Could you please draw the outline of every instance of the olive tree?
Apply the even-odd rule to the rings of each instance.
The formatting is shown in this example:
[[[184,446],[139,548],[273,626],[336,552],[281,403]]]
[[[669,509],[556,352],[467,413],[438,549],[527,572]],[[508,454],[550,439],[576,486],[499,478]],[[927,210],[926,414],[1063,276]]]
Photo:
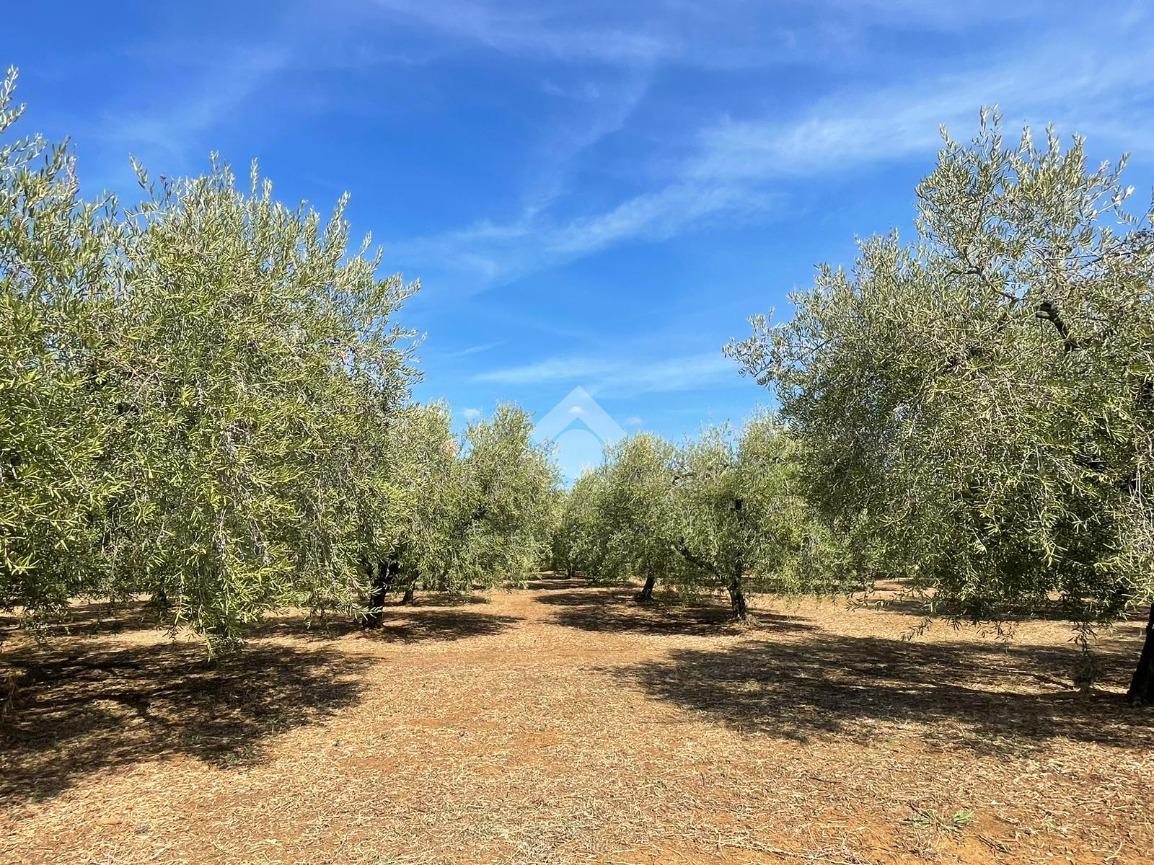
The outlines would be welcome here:
[[[237,190],[231,171],[215,163],[207,176],[152,185],[141,170],[144,203],[123,213],[109,197],[93,203],[82,201],[68,148],[32,136],[0,146],[0,605],[43,615],[61,611],[74,596],[151,594],[172,627],[187,625],[207,635],[210,653],[237,643],[243,626],[274,605],[348,606],[359,596],[364,580],[358,564],[393,548],[403,525],[404,492],[390,467],[389,422],[408,399],[408,348],[390,316],[412,290],[397,277],[377,278],[380,256],[349,248],[342,201],[327,222],[305,206],[286,208],[254,173],[248,193]],[[10,72],[0,90],[0,133],[5,133],[21,112],[10,104],[16,74]]]
[[[500,405],[490,419],[473,422],[466,431],[461,468],[460,503],[453,530],[460,543],[454,549],[455,560],[446,573],[457,583],[492,586],[505,581],[519,582],[537,570],[545,558],[556,518],[556,489],[560,479],[547,445],[535,441],[531,415],[513,404]]]
[[[532,420],[525,411],[513,405],[501,405],[490,419],[472,422],[460,442],[451,435],[449,409],[440,405],[416,411],[409,423],[412,457],[397,463],[415,503],[393,555],[382,567],[392,567],[389,576],[380,583],[385,592],[394,587],[404,589],[403,603],[413,603],[416,589],[455,592],[519,582],[535,571],[547,557],[557,512],[558,475],[547,447],[534,441]]]
[[[623,440],[607,453],[607,482],[601,504],[602,519],[610,527],[614,545],[614,563],[619,574],[626,570],[644,581],[638,600],[644,602],[652,598],[656,580],[660,578],[674,579],[682,564],[669,542],[668,527],[673,517],[671,510],[674,503],[671,495],[673,462],[675,450],[669,443],[654,435],[641,433]]]
[[[173,625],[187,624],[207,635],[211,652],[237,641],[243,625],[282,604],[350,606],[363,589],[361,563],[391,548],[401,527],[391,518],[389,474],[380,441],[390,417],[407,397],[407,350],[390,317],[411,290],[397,277],[377,278],[380,257],[349,249],[343,199],[327,222],[306,207],[289,208],[273,199],[271,185],[254,174],[247,194],[237,189],[231,171],[217,164],[203,177],[164,183],[158,191],[141,175],[148,198],[126,217],[119,309],[110,338],[125,419],[112,456],[124,487],[112,513],[111,566],[169,605]]]
[[[639,599],[648,601],[659,578],[690,592],[721,588],[728,593],[734,618],[743,619],[749,614],[745,593],[751,582],[757,587],[796,591],[800,572],[796,562],[815,538],[803,499],[798,494],[792,442],[785,428],[770,415],[761,415],[738,431],[726,426],[707,429],[698,437],[677,446],[650,434],[637,434],[606,450],[604,465],[579,480],[569,497],[561,526],[566,535],[561,543],[570,566],[597,581],[619,581],[634,575],[645,580]]]
[[[755,318],[753,338],[728,347],[749,372],[776,389],[783,413],[802,446],[801,472],[814,501],[833,525],[872,552],[868,580],[882,561],[924,593],[932,610],[984,620],[1018,616],[1055,601],[1083,631],[1154,601],[1154,513],[1148,480],[1154,456],[1154,242],[1149,213],[1139,219],[1125,205],[1130,192],[1119,180],[1123,163],[1088,169],[1081,139],[1064,149],[1051,129],[1040,147],[1027,131],[1015,146],[1004,143],[997,118],[983,114],[980,132],[969,146],[946,137],[936,168],[918,188],[918,241],[905,245],[894,235],[865,241],[852,272],[822,266],[813,287],[794,296],[796,316],[780,326]],[[1134,702],[1154,700],[1154,606],[1145,647],[1129,693]]]
[[[668,541],[689,567],[680,572],[682,582],[691,587],[702,585],[724,588],[728,594],[734,619],[746,619],[748,611],[745,593],[751,581],[759,588],[788,588],[793,559],[803,549],[808,525],[805,509],[796,487],[792,440],[778,421],[768,414],[754,418],[738,432],[727,426],[705,429],[698,439],[685,442],[674,455],[671,519],[667,532]]]
[[[379,626],[386,597],[393,588],[404,588],[406,602],[412,603],[416,586],[423,575],[447,573],[451,547],[456,541],[451,535],[458,506],[461,471],[458,442],[451,429],[451,412],[444,402],[426,405],[416,404],[406,407],[392,424],[388,438],[390,470],[400,501],[401,529],[387,553],[379,559],[374,575],[371,561],[366,563],[373,583],[368,602],[370,626]]]
[[[598,499],[603,481],[603,472],[599,468],[585,470],[574,482],[571,488],[562,492],[559,504],[559,515],[551,545],[553,570],[565,573],[569,578],[581,575],[592,577],[599,569],[596,564],[600,557],[599,551],[604,534],[599,530],[598,519],[599,514]]]
[[[117,425],[113,402],[109,397],[102,337],[109,312],[110,251],[118,235],[111,201],[87,203],[79,199],[73,159],[66,144],[50,144],[38,136],[7,140],[8,131],[23,111],[11,102],[17,74],[11,69],[0,86],[0,608],[21,607],[32,619],[61,610],[72,596],[108,590],[107,573],[100,551],[102,512],[119,485],[103,459]]]
[[[561,520],[562,540],[569,570],[581,573],[594,582],[619,582],[631,577],[640,577],[644,582],[638,600],[651,600],[657,578],[669,578],[681,562],[667,538],[671,504],[673,447],[661,438],[640,432],[606,448],[602,465],[579,478],[570,494]]]

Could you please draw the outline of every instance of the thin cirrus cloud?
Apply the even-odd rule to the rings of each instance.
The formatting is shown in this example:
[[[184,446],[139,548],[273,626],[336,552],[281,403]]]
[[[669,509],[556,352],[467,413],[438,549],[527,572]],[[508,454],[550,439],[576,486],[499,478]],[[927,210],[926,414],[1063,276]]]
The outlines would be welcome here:
[[[505,283],[625,244],[661,242],[712,224],[789,212],[787,183],[933,153],[940,123],[961,131],[972,128],[979,106],[1000,103],[1010,124],[1056,120],[1064,132],[1081,131],[1102,141],[1135,144],[1153,137],[1147,95],[1154,84],[1150,13],[1141,5],[1121,4],[1109,19],[1067,22],[1036,4],[977,3],[961,14],[942,3],[824,0],[826,16],[800,2],[785,2],[770,16],[736,2],[717,15],[686,7],[677,15],[647,16],[644,9],[596,3],[587,10],[562,3],[492,3],[451,0],[376,0],[376,14],[408,22],[451,50],[479,45],[545,72],[542,90],[569,104],[541,147],[527,154],[526,181],[511,219],[487,219],[389,243],[407,270],[448,273],[463,292]],[[833,77],[806,107],[747,112],[687,113],[660,143],[642,132],[638,164],[659,166],[639,190],[589,209],[575,175],[581,158],[617,132],[635,130],[639,109],[663,110],[652,90],[663,69],[678,66],[809,64],[815,73],[854,62],[851,46],[886,28],[957,33],[1036,17],[1041,13],[1046,31],[1022,46],[973,50],[892,70]],[[280,24],[268,43],[221,51],[163,111],[124,107],[88,132],[117,152],[118,175],[129,176],[123,152],[162,153],[184,163],[190,150],[201,151],[205,133],[236,115],[284,71],[302,62],[304,24]],[[1122,51],[1112,36],[1120,28],[1133,35]]]
[[[679,41],[653,27],[632,27],[576,22],[561,7],[548,8],[547,4],[520,5],[513,3],[493,4],[463,0],[377,0],[377,6],[385,13],[414,22],[440,34],[509,54],[567,61],[600,62],[618,65],[646,65],[679,53]]]
[[[537,150],[540,157],[525,195],[525,217],[530,218],[535,212],[545,209],[568,192],[575,163],[581,155],[624,128],[648,94],[652,80],[652,70],[647,67],[627,72],[623,77],[596,82],[585,79],[577,85],[565,86],[550,78],[541,84],[541,91],[562,104],[566,110],[564,119]]]
[[[739,0],[720,0],[706,5],[680,4],[672,11],[667,4],[640,2],[626,4],[601,0],[577,4],[556,0],[527,2],[480,0],[376,0],[375,8],[391,20],[407,22],[439,36],[507,55],[567,63],[596,63],[619,68],[671,64],[710,69],[749,68],[818,61],[824,64],[854,62],[845,49],[873,31],[918,29],[933,32],[957,32],[1022,20],[1046,8],[1041,0],[1024,0],[1011,4],[994,0],[974,0],[964,5],[911,0],[787,0],[765,7]]]
[[[787,124],[764,120],[731,121],[702,132],[700,154],[690,170],[693,177],[732,183],[812,175],[823,170],[850,168],[930,152],[939,145],[942,125],[956,132],[974,127],[979,107],[999,104],[1005,109],[1007,130],[1023,124],[1054,121],[1064,133],[1092,135],[1109,141],[1119,138],[1118,116],[1144,117],[1141,108],[1154,81],[1154,63],[1148,54],[1110,51],[1098,56],[1072,56],[1070,51],[1056,45],[993,69],[939,75],[910,85],[878,89],[872,92],[841,94],[821,101],[816,107]],[[1126,138],[1151,138],[1152,127],[1139,121],[1127,125]],[[1064,69],[1060,77],[1053,75],[1056,68]]]
[[[583,356],[579,357],[554,357],[533,363],[485,371],[472,377],[477,382],[522,387],[527,386],[566,383],[579,384],[592,393],[605,396],[626,397],[649,393],[663,393],[695,390],[723,385],[741,385],[735,363],[718,352],[711,352],[671,358],[642,361],[632,359]]]
[[[940,143],[940,127],[947,126],[962,136],[975,126],[979,107],[998,104],[1005,111],[1007,131],[1021,124],[1055,121],[1063,133],[1083,133],[1102,143],[1124,145],[1154,139],[1148,94],[1154,83],[1154,58],[1149,50],[1115,51],[1109,38],[1089,39],[1083,32],[1054,36],[1033,52],[1016,50],[998,57],[965,58],[950,68],[936,68],[933,74],[903,76],[902,81],[842,86],[790,117],[766,116],[709,118],[684,133],[689,150],[664,183],[626,198],[601,211],[568,218],[556,216],[566,202],[556,208],[533,206],[509,223],[488,221],[396,244],[415,263],[435,262],[473,280],[477,288],[501,284],[627,243],[664,241],[714,222],[758,216],[772,219],[787,199],[786,185],[791,181],[866,169],[870,166],[931,155]],[[1142,32],[1150,16],[1138,6],[1126,10],[1127,26]],[[944,27],[956,22],[950,16],[929,16],[927,22]],[[1087,53],[1086,43],[1101,46]],[[1121,125],[1116,117],[1132,118]]]
[[[483,343],[469,345],[459,349],[438,354],[437,358],[441,360],[453,360],[471,356],[493,350],[506,344],[507,340],[496,340]]]
[[[143,98],[135,93],[132,101],[105,108],[94,119],[77,121],[79,142],[95,144],[83,175],[85,185],[135,196],[136,179],[129,157],[139,158],[147,169],[159,163],[167,173],[189,173],[204,170],[210,150],[208,135],[234,119],[265,88],[273,85],[279,74],[290,67],[294,51],[288,43],[275,42],[220,49],[216,54],[200,57],[196,63],[175,63],[184,81],[167,85],[162,106],[156,108],[157,93]],[[159,47],[142,54],[144,60],[159,65]]]
[[[779,197],[768,191],[723,183],[687,181],[626,199],[612,209],[568,221],[554,222],[544,213],[534,211],[511,223],[485,222],[439,235],[394,243],[394,248],[408,260],[419,264],[432,262],[472,276],[484,284],[498,284],[600,252],[626,242],[653,242],[667,240],[720,214],[765,213]]]
[[[287,67],[290,55],[286,45],[250,46],[221,61],[218,67],[228,73],[212,72],[196,87],[179,99],[173,101],[170,110],[158,112],[126,113],[103,126],[106,135],[117,141],[140,143],[183,151],[185,139],[196,138],[232,115],[264,85]]]

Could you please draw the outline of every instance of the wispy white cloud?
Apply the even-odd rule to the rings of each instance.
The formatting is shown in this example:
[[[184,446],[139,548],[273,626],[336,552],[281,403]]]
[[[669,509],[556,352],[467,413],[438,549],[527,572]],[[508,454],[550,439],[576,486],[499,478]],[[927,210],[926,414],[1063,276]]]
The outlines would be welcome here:
[[[106,115],[90,133],[93,137],[139,152],[144,149],[182,156],[191,145],[200,145],[203,134],[230,118],[266,83],[286,67],[291,55],[289,46],[282,44],[238,48],[224,56],[184,91],[169,99],[164,110],[129,109]]]
[[[464,408],[461,413],[463,418],[468,421],[473,421],[479,419],[483,412],[477,408]]]
[[[576,4],[562,0],[376,0],[376,8],[397,20],[414,23],[433,33],[510,55],[575,63],[592,62],[623,66],[675,63],[708,68],[749,68],[802,61],[845,62],[845,46],[878,30],[957,32],[998,26],[1050,10],[1045,0],[1021,0],[1015,4],[992,0],[974,0],[963,5],[920,0],[780,0],[769,9],[743,0],[717,0],[709,4],[623,3],[599,0]]]
[[[526,218],[545,209],[566,192],[575,164],[581,155],[624,128],[644,100],[650,88],[653,73],[650,66],[627,71],[624,75],[605,80],[583,76],[576,82],[565,87],[550,79],[542,83],[542,91],[561,103],[562,119],[537,149],[536,167],[531,168],[524,208]]]
[[[601,212],[562,220],[549,207],[528,207],[519,218],[502,224],[489,221],[399,244],[412,259],[450,265],[480,286],[498,284],[627,243],[663,241],[700,227],[704,222],[770,212],[784,200],[786,182],[860,170],[883,163],[931,155],[939,144],[942,124],[963,138],[975,127],[979,107],[998,104],[1003,108],[1008,131],[1021,124],[1055,122],[1064,134],[1079,133],[1122,146],[1154,141],[1148,96],[1154,86],[1154,45],[1118,52],[1106,37],[1083,34],[1048,40],[1039,49],[977,59],[969,57],[953,67],[867,89],[857,84],[843,87],[792,116],[726,118],[689,130],[690,154],[675,165],[666,183],[624,199]],[[1136,7],[1126,10],[1129,25],[1144,31],[1150,16]],[[939,27],[953,26],[949,17],[930,16]],[[1091,52],[1074,48],[1088,43],[1102,48]]]
[[[825,0],[814,5],[823,8],[827,14],[851,18],[858,27],[867,23],[873,26],[899,26],[906,29],[914,28],[947,32],[978,27],[984,27],[1030,17],[1053,8],[1052,0],[1017,0],[1011,4],[1003,0],[969,0],[965,3],[945,3],[932,0]]]
[[[570,357],[566,358],[552,358],[530,364],[507,367],[481,372],[473,377],[475,381],[520,385],[526,385],[591,379],[596,376],[600,376],[614,369],[614,365],[605,359],[584,357]]]
[[[732,361],[717,352],[648,360],[586,356],[549,358],[535,363],[486,371],[474,376],[474,381],[512,386],[525,386],[558,383],[578,383],[591,393],[621,397],[647,393],[658,393],[694,390],[728,384],[741,385],[741,380]]]
[[[474,289],[515,279],[628,243],[664,241],[718,220],[770,212],[783,201],[782,183],[932,153],[938,143],[938,126],[945,123],[961,134],[972,128],[979,105],[1000,103],[1010,124],[1055,120],[1063,130],[1126,144],[1154,138],[1154,124],[1143,101],[1154,86],[1154,62],[1148,38],[1118,51],[1105,33],[1067,32],[1033,42],[1040,48],[939,64],[932,75],[920,76],[917,68],[899,82],[842,87],[793,115],[704,118],[684,128],[673,150],[689,154],[668,162],[650,187],[590,213],[573,206],[572,174],[579,157],[625,127],[648,96],[657,66],[686,59],[686,27],[703,26],[695,13],[662,17],[662,27],[631,27],[630,13],[581,16],[565,4],[499,4],[453,0],[376,0],[378,8],[446,34],[513,54],[577,62],[610,61],[626,68],[612,75],[558,74],[542,85],[556,98],[573,104],[535,154],[517,216],[505,222],[485,221],[391,244],[414,271],[450,270]],[[120,109],[81,134],[101,141],[116,154],[117,176],[128,178],[126,153],[164,158],[168,169],[187,170],[190,155],[206,156],[209,133],[242,110],[273,79],[302,60],[298,37],[279,32],[265,45],[234,47],[199,65],[187,87],[160,110]],[[985,2],[961,16],[942,3],[824,0],[846,27],[862,30],[884,25],[952,30],[1038,12],[1034,6]],[[1150,33],[1150,14],[1132,4],[1117,10],[1133,33]],[[99,179],[114,176],[107,165],[95,173]],[[813,46],[804,39],[797,52]]]
[[[627,242],[656,242],[674,237],[693,227],[698,227],[716,215],[761,212],[770,207],[778,197],[769,191],[733,184],[687,181],[626,199],[610,210],[565,221],[552,221],[548,215],[534,209],[514,223],[482,222],[464,229],[395,243],[397,250],[418,265],[429,261],[470,275],[484,284],[505,282],[548,267],[554,267]]]
[[[801,115],[785,121],[767,118],[726,122],[701,131],[699,154],[689,167],[689,173],[703,182],[745,183],[844,171],[933,151],[940,143],[939,129],[944,125],[963,138],[974,127],[980,106],[1001,105],[1009,131],[1020,125],[1056,123],[1064,134],[1077,133],[1117,141],[1120,115],[1135,119],[1125,127],[1128,141],[1149,139],[1153,128],[1140,108],[1154,82],[1154,58],[1143,52],[1103,52],[1093,55],[1079,55],[1067,46],[1054,45],[1032,54],[1020,55],[993,68],[977,67],[867,91],[846,91],[825,98]]]
[[[437,354],[438,359],[446,360],[457,359],[483,353],[499,347],[505,344],[507,340],[497,340],[478,344],[470,345],[457,350]]]
[[[679,51],[677,40],[653,27],[629,27],[585,23],[564,15],[564,9],[550,9],[544,4],[487,3],[470,0],[377,0],[377,5],[384,11],[415,20],[436,31],[507,53],[574,61],[599,61],[620,64],[649,64],[661,58],[675,55]]]

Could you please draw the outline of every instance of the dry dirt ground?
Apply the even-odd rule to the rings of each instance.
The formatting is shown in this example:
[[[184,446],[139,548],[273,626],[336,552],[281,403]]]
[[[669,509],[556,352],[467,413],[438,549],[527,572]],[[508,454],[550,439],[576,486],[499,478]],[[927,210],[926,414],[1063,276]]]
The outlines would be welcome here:
[[[1104,633],[1098,644],[1103,677],[1096,692],[1085,696],[1062,687],[1077,656],[1065,622],[1028,621],[1008,644],[981,630],[938,625],[910,642],[901,638],[919,619],[900,608],[850,609],[842,602],[791,604],[758,597],[755,626],[729,625],[722,604],[638,607],[627,589],[592,589],[579,582],[544,577],[525,590],[390,609],[383,632],[311,629],[292,616],[267,623],[241,656],[206,670],[200,647],[143,626],[138,612],[80,608],[70,634],[41,648],[12,637],[0,657],[25,677],[0,739],[0,863],[19,863],[663,863],[1154,862],[1154,711],[1127,709],[1121,695],[1140,642],[1137,622]]]

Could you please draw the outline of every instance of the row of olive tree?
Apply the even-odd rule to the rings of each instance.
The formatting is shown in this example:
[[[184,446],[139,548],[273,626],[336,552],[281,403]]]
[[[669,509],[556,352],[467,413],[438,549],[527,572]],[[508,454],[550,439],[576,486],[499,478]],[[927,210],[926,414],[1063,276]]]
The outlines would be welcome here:
[[[113,199],[82,200],[68,147],[33,137],[7,141],[0,148],[0,608],[21,608],[33,624],[63,612],[73,597],[150,595],[171,626],[189,626],[206,635],[211,653],[227,648],[266,610],[287,605],[348,611],[380,609],[378,565],[413,586],[451,588],[523,574],[549,530],[555,480],[544,452],[530,443],[525,413],[508,407],[468,431],[465,453],[458,455],[445,409],[411,404],[412,345],[393,314],[414,289],[397,277],[377,278],[380,256],[349,246],[342,201],[331,219],[278,203],[254,171],[248,191],[238,190],[230,170],[214,163],[208,176],[153,185],[141,170],[144,202],[124,212]],[[18,119],[11,72],[0,91],[0,135]]]
[[[395,437],[394,472],[405,499],[413,504],[393,545],[368,573],[372,584],[369,602],[371,622],[379,622],[385,597],[392,590],[404,591],[402,603],[412,603],[417,588],[455,593],[521,581],[537,571],[546,559],[558,512],[559,477],[547,443],[535,441],[530,415],[514,405],[499,406],[491,419],[471,423],[460,440],[452,434],[450,412],[444,404],[409,407],[400,419]]]
[[[568,496],[554,542],[554,560],[559,567],[597,581],[618,582],[634,576],[645,581],[638,600],[649,601],[658,578],[691,593],[717,589],[727,592],[735,619],[747,618],[746,592],[751,589],[795,592],[831,589],[828,580],[843,571],[832,567],[822,571],[815,566],[830,548],[825,531],[810,519],[797,479],[793,439],[778,420],[764,414],[737,431],[725,426],[706,430],[697,438],[675,445],[649,434],[637,434],[608,449],[602,466],[581,476]]]
[[[1011,618],[1055,603],[1086,632],[1154,601],[1154,503],[1150,482],[1154,461],[1154,234],[1149,213],[1139,219],[1126,209],[1119,165],[1088,170],[1081,139],[1064,151],[1051,131],[1041,148],[1026,133],[1016,147],[1004,144],[995,119],[983,115],[981,132],[969,147],[946,138],[936,169],[917,189],[919,240],[906,245],[893,235],[864,242],[852,273],[823,267],[813,288],[794,296],[796,316],[777,327],[757,318],[753,337],[728,348],[750,373],[774,388],[797,441],[800,476],[809,499],[858,554],[859,575],[867,579],[886,573],[910,577],[935,611],[978,619]],[[1154,702],[1154,606],[1145,646],[1129,692],[1133,702]]]

